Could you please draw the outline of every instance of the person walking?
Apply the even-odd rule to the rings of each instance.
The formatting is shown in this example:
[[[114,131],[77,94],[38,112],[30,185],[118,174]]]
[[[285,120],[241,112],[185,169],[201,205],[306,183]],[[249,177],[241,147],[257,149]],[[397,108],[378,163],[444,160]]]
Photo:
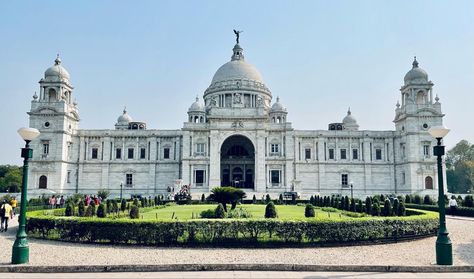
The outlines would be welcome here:
[[[452,216],[456,215],[457,209],[458,203],[457,205],[456,197],[453,195],[452,195],[450,200],[449,201],[450,212]]]
[[[17,203],[16,197],[13,197],[11,201],[10,200],[10,204],[12,207],[13,212],[13,216],[17,215],[16,214],[16,209],[18,205],[18,201]]]
[[[7,232],[9,219],[10,220],[13,216],[13,211],[12,206],[6,201],[8,200],[4,200],[3,203],[4,204],[0,207],[1,217],[0,231],[3,232]]]

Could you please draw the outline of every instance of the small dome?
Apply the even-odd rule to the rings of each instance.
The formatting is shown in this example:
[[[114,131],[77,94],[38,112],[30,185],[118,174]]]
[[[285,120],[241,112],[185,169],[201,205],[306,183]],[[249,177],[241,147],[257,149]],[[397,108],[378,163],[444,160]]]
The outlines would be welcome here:
[[[347,114],[344,118],[342,122],[344,123],[342,124],[357,124],[357,122],[356,120],[352,115],[349,107]]]
[[[271,108],[271,112],[285,112],[288,110],[280,103],[280,99],[281,98],[277,97],[277,101],[273,104]]]
[[[70,76],[66,69],[62,66],[61,65],[61,60],[59,56],[59,54],[55,60],[55,64],[47,69],[45,72],[44,77],[45,75],[45,80],[49,81],[54,80],[54,81],[64,79],[69,80]]]
[[[412,65],[413,66],[411,70],[407,72],[407,73],[404,78],[405,85],[409,84],[410,83],[427,83],[428,81],[428,74],[423,69],[419,68],[419,64],[415,57],[413,62]]]
[[[127,125],[128,123],[133,121],[133,120],[127,112],[125,108],[123,111],[123,114],[119,116],[117,120],[117,124],[122,125]]]
[[[188,111],[189,112],[203,112],[205,111],[205,107],[199,102],[199,98],[197,97],[196,96],[196,101],[192,104]]]

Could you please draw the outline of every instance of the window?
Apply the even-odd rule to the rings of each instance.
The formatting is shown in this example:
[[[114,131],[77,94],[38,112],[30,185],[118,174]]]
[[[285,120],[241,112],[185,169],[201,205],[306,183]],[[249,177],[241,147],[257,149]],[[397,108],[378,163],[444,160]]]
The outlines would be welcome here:
[[[170,157],[170,148],[164,148],[163,154],[163,158],[165,159],[169,159]]]
[[[341,177],[341,184],[343,187],[347,187],[348,185],[348,174],[342,174]]]
[[[98,157],[98,148],[92,148],[92,152],[91,157],[93,159],[97,159]]]
[[[343,160],[347,159],[347,154],[346,149],[342,149],[341,148],[340,153],[341,160]]]
[[[195,173],[195,182],[196,186],[202,186],[204,183],[205,171],[203,170],[196,170]]]
[[[334,158],[334,149],[330,148],[329,151],[329,159],[333,160]]]
[[[200,155],[204,155],[205,153],[205,144],[203,143],[197,143],[196,146],[196,154]]]
[[[132,148],[128,148],[128,159],[133,159],[134,157],[134,149]]]
[[[70,179],[71,171],[67,171],[67,180],[66,178],[68,184],[69,182],[70,184]]]
[[[126,186],[131,187],[133,184],[133,174],[126,174]]]
[[[41,175],[43,176],[40,176],[39,181],[39,189],[47,189],[47,177],[45,175]]]
[[[311,150],[310,148],[306,148],[305,151],[305,158],[306,160],[311,159]]]
[[[116,159],[121,159],[121,148],[117,148],[116,151]]]
[[[428,176],[425,179],[425,189],[433,189],[433,181],[432,177]]]
[[[358,149],[353,149],[352,152],[352,159],[354,160],[358,160]]]
[[[273,154],[277,154],[281,151],[280,150],[279,144],[271,144],[271,153]]]
[[[48,155],[49,153],[49,142],[44,142],[43,145],[43,153],[44,155]]]
[[[376,160],[382,160],[382,150],[380,149],[376,149]]]
[[[146,157],[146,149],[145,148],[141,148],[140,151],[140,159],[145,159]]]
[[[270,172],[271,184],[275,186],[280,184],[280,170],[271,170]]]
[[[405,183],[406,177],[405,172],[402,172],[402,182],[401,180],[403,186]]]
[[[430,145],[424,145],[423,148],[423,153],[424,157],[429,157],[430,155],[430,151],[429,153],[430,149]]]

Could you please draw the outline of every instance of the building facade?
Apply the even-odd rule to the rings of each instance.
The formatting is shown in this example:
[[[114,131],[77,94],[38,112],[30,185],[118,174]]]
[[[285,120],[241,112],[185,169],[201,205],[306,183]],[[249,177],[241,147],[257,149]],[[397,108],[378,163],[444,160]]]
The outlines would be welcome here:
[[[276,196],[284,192],[298,192],[304,197],[310,195],[351,194],[361,197],[374,194],[406,194],[410,193],[435,194],[437,189],[437,171],[432,149],[435,143],[428,131],[429,127],[442,125],[443,115],[438,97],[433,98],[433,85],[425,71],[420,68],[415,58],[412,67],[405,76],[401,92],[401,103],[396,104],[394,123],[396,128],[391,131],[362,130],[349,109],[342,122],[332,123],[324,130],[294,130],[288,119],[288,112],[278,98],[274,98],[257,69],[245,61],[242,47],[237,42],[230,60],[218,69],[204,93],[202,103],[198,97],[188,110],[187,120],[181,129],[171,130],[147,129],[146,123],[133,121],[125,108],[112,129],[84,130],[79,128],[79,113],[77,105],[73,100],[73,87],[68,73],[58,57],[52,67],[48,68],[40,82],[40,94],[34,95],[29,113],[30,127],[40,129],[41,135],[31,143],[34,153],[30,166],[29,190],[34,192],[46,189],[60,194],[83,193],[95,194],[99,189],[108,189],[115,197],[121,193],[128,198],[131,194],[152,195],[168,195],[183,185],[190,185],[192,194],[197,197],[217,186],[233,186],[246,189],[247,196],[268,194]]]

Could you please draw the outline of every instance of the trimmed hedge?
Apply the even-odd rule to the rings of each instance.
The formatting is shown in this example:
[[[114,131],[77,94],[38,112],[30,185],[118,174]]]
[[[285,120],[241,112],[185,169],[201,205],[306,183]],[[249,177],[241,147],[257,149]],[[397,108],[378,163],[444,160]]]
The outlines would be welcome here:
[[[45,216],[38,212],[32,212],[28,218],[27,230],[31,236],[48,239],[55,239],[76,242],[111,243],[157,245],[163,246],[170,245],[216,244],[229,245],[248,243],[269,243],[274,244],[283,243],[304,243],[308,244],[327,243],[342,243],[362,241],[395,240],[413,237],[433,235],[438,229],[438,220],[435,213],[418,211],[418,215],[406,217],[372,218],[363,217],[356,220],[340,221],[322,221],[300,220],[290,221],[274,219],[242,219],[192,220],[171,220],[167,221],[145,220],[114,219]]]
[[[439,209],[437,205],[431,205],[411,204],[406,204],[406,207],[409,208],[424,210],[430,211],[439,212]],[[466,207],[457,207],[455,216],[456,215],[457,216],[474,217],[474,208]],[[449,207],[446,207],[446,214],[451,215],[452,215],[452,213]]]

